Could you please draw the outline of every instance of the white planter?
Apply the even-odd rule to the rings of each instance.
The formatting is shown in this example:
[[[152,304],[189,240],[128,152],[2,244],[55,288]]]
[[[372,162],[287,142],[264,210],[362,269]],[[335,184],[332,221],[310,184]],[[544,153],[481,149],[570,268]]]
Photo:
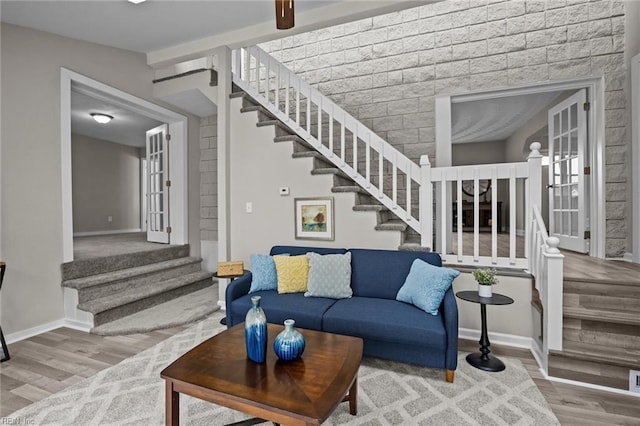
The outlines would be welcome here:
[[[480,297],[492,297],[492,286],[490,285],[484,285],[478,284],[478,293]]]

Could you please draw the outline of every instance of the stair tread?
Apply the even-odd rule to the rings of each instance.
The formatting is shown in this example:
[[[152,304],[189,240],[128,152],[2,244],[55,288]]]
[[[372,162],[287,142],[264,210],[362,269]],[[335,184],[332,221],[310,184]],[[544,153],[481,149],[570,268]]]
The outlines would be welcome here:
[[[623,366],[624,367],[637,367],[640,356],[640,350],[636,349],[623,348],[614,346],[605,346],[588,343],[563,340],[563,351],[553,350],[549,352],[554,355],[564,356],[587,361],[609,363]]]
[[[394,230],[403,231],[407,229],[407,224],[403,221],[399,219],[391,219],[387,221],[386,221],[375,226],[376,231],[377,230]]]
[[[206,271],[201,271],[192,273],[179,277],[161,281],[150,287],[146,287],[143,292],[139,288],[134,292],[125,292],[93,300],[78,304],[78,309],[90,312],[95,314],[120,306],[140,300],[172,290],[193,283],[211,278],[213,274]]]
[[[389,211],[389,209],[385,206],[381,204],[358,204],[353,207],[354,212],[355,211]]]
[[[594,309],[575,306],[563,306],[563,316],[573,318],[616,323],[640,325],[640,314],[628,311],[615,311],[603,309]]]
[[[119,280],[136,277],[191,264],[203,262],[201,258],[191,257],[183,257],[175,259],[145,265],[137,267],[130,268],[69,280],[61,282],[63,286],[78,289],[90,287]]]
[[[367,194],[369,193],[363,188],[357,185],[348,185],[346,186],[333,186],[331,189],[332,192],[357,192]]]

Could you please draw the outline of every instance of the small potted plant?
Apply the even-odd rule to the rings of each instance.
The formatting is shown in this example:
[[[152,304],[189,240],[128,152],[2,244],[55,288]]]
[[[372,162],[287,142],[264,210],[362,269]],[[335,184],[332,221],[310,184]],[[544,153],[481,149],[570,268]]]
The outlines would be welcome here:
[[[478,283],[478,293],[480,297],[492,297],[492,288],[491,286],[498,283],[498,280],[496,276],[497,272],[495,269],[485,268],[479,268],[474,271],[473,275],[475,279]]]

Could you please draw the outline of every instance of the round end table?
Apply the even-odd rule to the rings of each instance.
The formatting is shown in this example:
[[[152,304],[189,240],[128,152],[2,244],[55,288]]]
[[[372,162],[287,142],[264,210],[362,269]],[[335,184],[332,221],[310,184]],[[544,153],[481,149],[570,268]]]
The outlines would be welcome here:
[[[228,279],[231,281],[244,275],[250,272],[249,270],[242,270],[244,271],[240,274],[223,275],[219,275],[217,271],[213,273],[213,277],[221,279]],[[226,325],[227,324],[226,319],[226,317],[223,317],[220,321],[221,326],[222,325]]]

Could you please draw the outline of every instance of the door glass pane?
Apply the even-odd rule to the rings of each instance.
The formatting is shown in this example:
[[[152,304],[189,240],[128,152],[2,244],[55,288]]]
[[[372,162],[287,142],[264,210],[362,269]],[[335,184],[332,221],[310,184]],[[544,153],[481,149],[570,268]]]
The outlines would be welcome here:
[[[567,186],[563,186],[561,187],[562,199],[562,205],[558,207],[563,209],[567,209],[569,208],[569,204],[568,200],[569,198],[569,187]]]
[[[570,129],[576,129],[577,127],[577,104],[573,103],[570,107]]]
[[[578,213],[576,212],[572,212],[571,215],[571,236],[576,237],[578,236]]]
[[[561,138],[558,137],[554,138],[553,157],[554,161],[558,161],[560,157],[561,151],[561,146],[560,139]]]
[[[554,225],[556,232],[556,233],[561,234],[563,233],[562,224],[562,213],[557,211],[554,213],[554,217],[555,221]]]
[[[556,137],[559,135],[560,131],[560,114],[558,113],[553,116],[554,124],[554,129],[553,136]]]
[[[572,156],[577,156],[578,154],[578,132],[577,130],[573,130],[570,134],[570,140],[569,155]]]
[[[579,163],[578,158],[571,158],[573,159],[569,160],[570,166],[570,182],[573,183],[578,183],[579,175]]]
[[[570,207],[573,211],[578,209],[578,194],[579,196],[578,188],[577,184],[574,184],[570,186],[571,190],[571,200]]]
[[[554,208],[557,209],[561,209],[561,201],[562,203],[561,190],[562,188],[558,186],[553,187],[554,193]]]
[[[562,154],[563,158],[568,158],[569,156],[569,139],[567,135],[565,135],[561,137],[562,142]]]
[[[561,131],[562,133],[566,133],[568,130],[568,112],[566,109],[561,112]]]
[[[569,183],[569,172],[568,168],[569,166],[569,162],[565,160],[560,162],[561,166],[561,175],[562,173],[561,180],[563,184],[565,184]]]
[[[570,223],[569,225],[570,213],[568,212],[563,212],[562,214],[563,222],[562,229],[562,234],[565,235],[569,234],[570,230]]]

